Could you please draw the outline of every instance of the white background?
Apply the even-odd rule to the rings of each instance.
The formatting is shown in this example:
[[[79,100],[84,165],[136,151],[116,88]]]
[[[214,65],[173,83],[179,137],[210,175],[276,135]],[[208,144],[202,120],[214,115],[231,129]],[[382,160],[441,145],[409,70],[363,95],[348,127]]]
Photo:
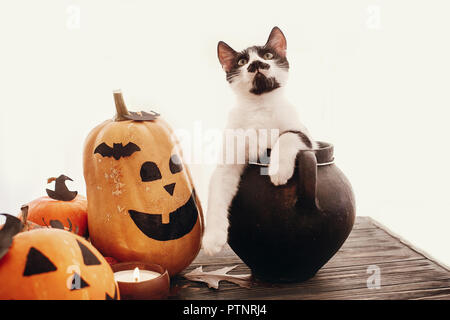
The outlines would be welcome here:
[[[20,205],[44,194],[46,178],[64,173],[76,181],[69,186],[85,194],[81,156],[84,138],[93,127],[114,114],[112,90],[120,87],[131,110],[152,109],[159,111],[175,128],[191,130],[198,124],[204,129],[222,129],[233,99],[216,56],[216,43],[222,39],[237,50],[256,44],[264,44],[272,27],[278,25],[285,33],[288,43],[288,56],[291,66],[288,96],[297,107],[303,121],[316,139],[334,143],[337,163],[354,185],[359,215],[371,216],[445,263],[450,264],[450,194],[448,186],[450,179],[448,139],[450,96],[450,2],[445,0],[263,1],[115,1],[111,0],[81,1],[14,1],[0,2],[0,211],[17,213]],[[206,207],[208,182],[213,166],[196,164],[191,169],[204,207]]]

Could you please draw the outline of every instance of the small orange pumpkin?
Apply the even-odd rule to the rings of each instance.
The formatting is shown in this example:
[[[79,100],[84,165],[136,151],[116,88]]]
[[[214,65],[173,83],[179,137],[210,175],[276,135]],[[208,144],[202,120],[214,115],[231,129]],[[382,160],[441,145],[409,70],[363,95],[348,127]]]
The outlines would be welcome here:
[[[70,191],[65,184],[65,180],[73,180],[63,174],[57,178],[49,178],[48,183],[55,181],[55,190],[46,189],[48,196],[43,196],[28,203],[28,220],[42,226],[50,226],[54,228],[64,229],[75,233],[83,237],[87,237],[88,228],[87,223],[87,201],[84,196],[78,195],[76,191]]]
[[[171,275],[177,274],[191,263],[200,250],[203,227],[203,217],[200,203],[197,197],[188,168],[181,160],[181,151],[170,127],[158,114],[128,112],[120,92],[114,92],[117,114],[114,120],[107,120],[92,130],[86,140],[84,150],[84,174],[87,188],[89,231],[91,241],[96,248],[106,256],[113,257],[119,261],[139,261],[159,264],[165,267]]]
[[[22,227],[20,220],[12,216],[7,216],[6,223],[0,231],[0,269],[0,299],[25,300],[47,299],[54,300],[90,300],[119,299],[119,293],[112,269],[103,257],[91,244],[81,237],[69,232],[58,229],[47,228],[37,229],[16,234]],[[12,243],[9,248],[8,242],[12,238]]]

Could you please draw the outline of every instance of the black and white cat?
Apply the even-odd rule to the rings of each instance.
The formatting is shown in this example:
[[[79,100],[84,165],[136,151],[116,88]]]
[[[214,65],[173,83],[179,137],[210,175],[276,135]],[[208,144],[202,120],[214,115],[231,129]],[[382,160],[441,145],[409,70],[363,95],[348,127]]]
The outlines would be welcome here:
[[[227,130],[263,130],[278,129],[279,135],[268,141],[257,141],[257,148],[258,156],[265,154],[267,147],[272,149],[268,172],[273,185],[283,185],[293,176],[296,156],[299,150],[314,149],[317,145],[300,121],[295,109],[285,98],[283,93],[288,77],[289,64],[286,55],[287,41],[279,27],[274,27],[265,45],[250,47],[241,52],[236,52],[232,48],[222,41],[218,43],[218,58],[226,74],[226,78],[236,95],[236,105],[230,112],[227,125]],[[222,163],[218,165],[213,174],[210,182],[205,234],[203,240],[203,247],[207,254],[211,255],[220,251],[227,241],[228,221],[228,209],[237,190],[242,172],[246,163]],[[245,160],[253,160],[246,143]],[[226,149],[224,138],[224,151]]]

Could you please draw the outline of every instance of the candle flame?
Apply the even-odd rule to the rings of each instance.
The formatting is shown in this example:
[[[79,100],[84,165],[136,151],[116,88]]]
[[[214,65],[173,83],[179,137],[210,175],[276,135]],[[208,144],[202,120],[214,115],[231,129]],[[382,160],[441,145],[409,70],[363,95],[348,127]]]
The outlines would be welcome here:
[[[140,280],[140,274],[139,269],[137,266],[134,270],[133,274],[133,278],[135,282],[139,282]]]

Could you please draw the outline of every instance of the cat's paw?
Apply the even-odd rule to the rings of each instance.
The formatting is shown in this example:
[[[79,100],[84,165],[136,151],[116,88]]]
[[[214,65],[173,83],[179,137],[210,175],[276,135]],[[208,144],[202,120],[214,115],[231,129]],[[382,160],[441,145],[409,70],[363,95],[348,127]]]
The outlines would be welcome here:
[[[283,185],[287,183],[289,179],[293,176],[295,164],[291,161],[287,161],[287,160],[282,159],[277,163],[270,163],[268,172],[272,183],[276,186]]]
[[[202,246],[204,250],[207,255],[211,256],[220,252],[225,244],[227,243],[227,235],[228,237],[226,230],[225,232],[217,230],[214,230],[206,228],[206,231],[203,237],[202,244]]]

